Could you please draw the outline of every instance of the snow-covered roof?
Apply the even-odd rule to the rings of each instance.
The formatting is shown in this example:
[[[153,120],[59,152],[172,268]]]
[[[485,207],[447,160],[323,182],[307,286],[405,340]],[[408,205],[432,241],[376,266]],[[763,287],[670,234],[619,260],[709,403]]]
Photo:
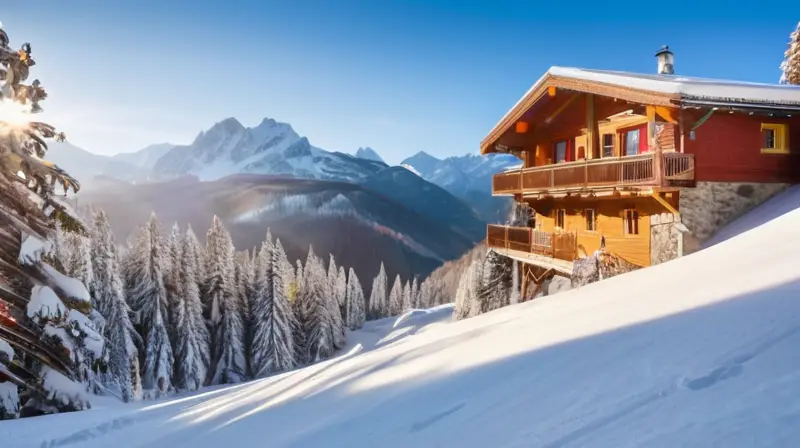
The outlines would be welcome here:
[[[765,103],[795,105],[800,105],[800,86],[777,84],[756,83],[671,75],[645,74],[627,72],[561,67],[552,67],[547,73],[552,76],[576,79],[587,81],[614,85],[621,87],[679,96],[683,99],[703,99],[712,101],[746,103]]]
[[[728,106],[743,108],[784,109],[800,110],[800,86],[746,82],[671,75],[650,74],[553,66],[541,76],[525,94],[501,119],[481,144],[481,152],[485,153],[499,136],[513,124],[549,87],[553,87],[597,93],[608,96],[611,87],[614,96],[636,102],[647,101],[666,106],[679,104],[711,107]]]

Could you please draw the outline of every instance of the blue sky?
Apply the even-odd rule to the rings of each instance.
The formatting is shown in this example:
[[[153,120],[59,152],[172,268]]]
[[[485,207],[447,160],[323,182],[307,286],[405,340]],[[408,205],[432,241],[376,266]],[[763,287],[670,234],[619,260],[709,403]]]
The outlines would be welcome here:
[[[729,2],[548,2],[493,0],[483,2],[427,0],[390,1],[322,0],[265,1],[143,0],[131,2],[3,0],[0,17],[15,46],[30,40],[37,63],[32,76],[40,78],[52,96],[43,104],[50,122],[65,131],[72,143],[93,152],[107,154],[131,151],[159,142],[188,143],[202,130],[231,115],[247,126],[256,126],[265,116],[292,124],[296,131],[324,149],[353,152],[360,146],[372,146],[391,164],[422,150],[440,157],[476,152],[481,139],[542,73],[553,65],[649,72],[656,70],[655,50],[667,43],[676,54],[676,74],[776,83],[787,40],[800,19],[800,4],[796,1],[750,2],[733,5]]]

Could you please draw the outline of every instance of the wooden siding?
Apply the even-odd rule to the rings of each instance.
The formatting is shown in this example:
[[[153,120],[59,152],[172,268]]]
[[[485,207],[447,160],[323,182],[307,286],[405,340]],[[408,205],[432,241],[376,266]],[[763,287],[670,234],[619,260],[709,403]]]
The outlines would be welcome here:
[[[739,113],[730,114],[722,111],[716,113],[695,130],[695,139],[691,141],[688,129],[704,114],[700,112],[684,113],[684,118],[687,122],[684,140],[685,152],[696,155],[696,181],[729,182],[800,182],[800,117],[780,118]],[[779,123],[788,124],[790,154],[761,154],[761,123]]]
[[[567,198],[536,201],[531,205],[535,208],[537,230],[550,233],[560,231],[577,234],[578,249],[580,256],[590,255],[600,248],[601,237],[605,237],[606,250],[617,255],[630,262],[639,266],[650,266],[650,215],[664,213],[665,209],[654,199],[648,196],[640,198],[629,198],[585,200]],[[639,214],[637,235],[625,235],[623,214],[625,209],[635,209]],[[595,210],[596,231],[586,230],[586,220],[584,212],[587,208]],[[565,229],[557,229],[555,225],[555,216],[558,209],[565,209]],[[667,201],[677,207],[679,194],[675,193]]]

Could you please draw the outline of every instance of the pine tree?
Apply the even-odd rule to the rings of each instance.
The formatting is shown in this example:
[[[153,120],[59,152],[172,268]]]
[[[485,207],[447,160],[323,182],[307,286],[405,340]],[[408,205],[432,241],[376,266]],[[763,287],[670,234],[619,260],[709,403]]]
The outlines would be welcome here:
[[[94,266],[93,292],[100,311],[106,319],[104,335],[108,339],[109,359],[109,372],[112,380],[118,386],[123,401],[138,400],[142,398],[142,385],[139,371],[140,367],[137,343],[141,344],[141,340],[130,319],[130,309],[125,300],[116,244],[105,212],[101,211],[95,214],[91,253]]]
[[[339,266],[338,272],[334,288],[334,293],[338,301],[341,305],[342,309],[342,316],[345,316],[345,308],[347,289],[347,277],[343,266]]]
[[[210,313],[211,335],[211,384],[235,383],[244,380],[245,364],[243,344],[243,325],[235,278],[234,248],[230,236],[217,216],[214,216],[211,227],[207,233],[207,278],[205,288]]]
[[[410,279],[404,283],[402,290],[402,312],[408,311],[412,309],[412,300],[411,283]]]
[[[403,284],[399,274],[396,277],[393,285],[389,295],[389,316],[398,316],[402,314],[404,305],[403,300]]]
[[[419,293],[420,285],[419,287],[418,277],[415,276],[411,285],[410,295],[411,297],[411,308],[416,309],[420,308],[420,300]]]
[[[254,304],[257,285],[256,276],[264,274],[257,271],[256,266],[258,262],[255,251],[252,257],[249,251],[244,251],[236,260],[238,275],[237,284],[238,298],[241,309],[242,320],[244,329],[244,336],[243,345],[246,363],[246,370],[250,375],[253,371],[250,364],[254,327]],[[259,267],[258,271],[265,268]]]
[[[309,321],[307,301],[310,296],[305,292],[306,286],[304,268],[302,262],[298,259],[296,263],[293,286],[292,288],[293,292],[290,302],[292,307],[292,311],[295,317],[297,323],[293,331],[293,337],[295,348],[295,359],[299,365],[304,365],[310,362],[308,357],[309,351],[308,335],[306,334],[306,330],[309,326]]]
[[[330,315],[332,319],[334,344],[335,349],[340,349],[344,347],[346,343],[345,321],[345,297],[338,294],[340,289],[337,283],[339,279],[337,267],[332,253],[329,259],[329,265],[325,283],[324,296]]]
[[[353,268],[350,268],[346,286],[346,290],[347,326],[352,330],[356,330],[362,328],[366,319],[365,310],[365,299],[363,290]]]
[[[93,278],[91,243],[88,237],[83,236],[77,233],[68,233],[67,238],[69,249],[69,258],[65,267],[67,275],[81,281],[88,290],[91,290]],[[93,300],[93,306],[98,306]]]
[[[423,309],[427,309],[432,307],[432,293],[431,282],[430,277],[422,282],[420,286],[419,297],[419,307]]]
[[[327,278],[323,263],[313,252],[313,248],[309,246],[309,251],[303,273],[302,292],[305,318],[304,329],[308,353],[307,359],[311,362],[317,362],[328,358],[335,352],[335,334],[336,330],[330,304],[335,302],[325,297],[325,285]]]
[[[164,245],[164,283],[167,294],[167,320],[171,346],[176,347],[178,342],[178,336],[176,332],[177,324],[176,315],[181,312],[182,302],[184,293],[180,282],[181,268],[182,237],[178,224],[174,223]]]
[[[478,299],[478,294],[480,290],[479,286],[482,279],[482,262],[479,260],[474,260],[463,273],[459,282],[456,293],[454,311],[454,319],[459,320],[474,316],[480,313],[480,303]]]
[[[790,40],[788,44],[788,48],[784,54],[784,59],[781,65],[782,75],[780,81],[783,84],[789,84],[800,85],[800,22],[799,22],[795,31],[790,34]]]
[[[255,378],[292,369],[296,366],[296,351],[293,334],[297,326],[287,294],[286,267],[290,265],[280,241],[275,242],[274,248],[268,240],[263,243],[258,255],[257,266],[265,271],[258,278],[254,302],[254,334],[251,364]]]
[[[167,327],[167,294],[164,278],[165,259],[164,254],[165,245],[161,235],[160,227],[154,212],[148,224],[137,231],[130,273],[131,277],[127,283],[132,287],[127,295],[139,317],[140,332],[144,341],[144,351],[143,384],[146,389],[156,388],[161,394],[173,390],[172,382],[174,358]]]
[[[379,272],[374,279],[373,282],[369,304],[369,319],[378,319],[386,317],[389,315],[389,307],[387,293],[388,287],[387,283],[388,281],[383,262],[381,264]]]
[[[196,251],[194,235],[187,232],[180,241],[180,250],[177,262],[178,269],[177,288],[179,292],[173,318],[175,327],[174,331],[176,335],[175,354],[175,373],[176,383],[178,387],[191,391],[199,389],[205,382],[210,362],[210,351],[209,347],[210,337],[203,315],[203,311],[198,284],[195,271],[197,266]]]

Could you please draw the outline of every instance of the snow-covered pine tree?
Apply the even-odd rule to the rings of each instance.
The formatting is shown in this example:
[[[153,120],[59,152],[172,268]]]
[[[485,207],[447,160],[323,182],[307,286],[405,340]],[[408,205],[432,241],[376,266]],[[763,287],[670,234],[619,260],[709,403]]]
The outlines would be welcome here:
[[[176,348],[178,341],[178,334],[176,333],[177,323],[177,315],[182,304],[184,292],[180,281],[182,241],[182,237],[179,225],[174,223],[168,236],[165,241],[163,254],[164,260],[164,283],[167,294],[167,313],[168,331],[170,338],[171,346]]]
[[[81,281],[89,291],[92,284],[93,276],[91,246],[91,242],[89,237],[76,233],[67,233],[67,239],[69,247],[69,257],[66,267],[65,265],[67,275]],[[94,300],[92,305],[97,306]]]
[[[338,284],[339,276],[337,267],[332,253],[329,259],[329,265],[326,277],[325,288],[325,300],[332,318],[334,335],[334,345],[335,349],[340,349],[344,347],[346,343],[345,320],[345,295],[339,296],[340,288]]]
[[[482,313],[482,306],[481,301],[485,290],[484,281],[484,264],[483,260],[474,260],[468,278],[468,295],[470,302],[470,312],[469,317],[473,317]]]
[[[342,304],[342,315],[345,316],[345,308],[347,289],[347,279],[346,272],[343,266],[339,266],[336,281],[334,288],[334,293],[339,303]]]
[[[264,269],[263,275],[259,276],[254,301],[254,334],[251,364],[255,378],[292,369],[296,366],[296,352],[293,334],[297,325],[288,299],[284,273],[289,263],[280,240],[273,246],[266,240],[259,251],[257,265]]]
[[[513,262],[507,257],[500,256],[495,251],[489,251],[483,263],[482,270],[481,288],[478,299],[480,303],[480,312],[485,313],[509,305],[511,296],[514,272],[513,267]]]
[[[784,59],[780,67],[782,72],[780,83],[785,84],[789,84],[800,85],[800,22],[798,22],[797,28],[790,35],[790,40],[788,44],[788,47],[784,54]]]
[[[387,293],[388,291],[388,280],[383,263],[381,263],[379,271],[373,281],[370,299],[369,302],[369,308],[368,319],[378,319],[386,317],[389,315],[389,306]]]
[[[403,296],[403,284],[399,274],[397,274],[393,285],[391,290],[389,294],[389,311],[388,316],[398,316],[403,313],[404,309]]]
[[[189,258],[195,260],[195,274],[200,292],[201,303],[205,303],[203,289],[206,276],[206,269],[205,250],[200,244],[190,224],[185,233],[185,239],[188,240],[189,249],[191,254]]]
[[[351,266],[347,279],[346,290],[347,326],[352,330],[356,330],[362,328],[366,319],[365,308],[365,299],[362,287],[356,274]]]
[[[454,312],[454,319],[461,320],[479,314],[480,310],[479,305],[475,297],[476,292],[478,288],[476,288],[476,279],[481,278],[480,271],[481,261],[474,260],[463,273],[459,282],[455,297]]]
[[[402,295],[402,312],[408,311],[412,309],[412,305],[411,278],[403,284]]]
[[[420,288],[418,295],[419,299],[419,307],[422,309],[427,309],[433,306],[431,301],[432,297],[431,282],[429,277],[421,283]]]
[[[205,382],[210,362],[210,351],[209,347],[210,337],[203,315],[203,311],[198,283],[196,276],[197,261],[196,240],[194,235],[187,232],[180,241],[180,250],[177,262],[179,267],[177,279],[179,295],[173,318],[175,327],[176,343],[174,347],[175,355],[175,380],[177,387],[191,391],[199,389]]]
[[[211,384],[235,383],[243,380],[245,376],[245,364],[243,344],[244,331],[235,278],[234,248],[229,234],[218,217],[214,216],[211,227],[207,233],[207,246],[206,250],[207,264],[207,276],[205,288],[210,312],[211,336]]]
[[[304,276],[302,286],[303,302],[305,315],[304,330],[308,353],[308,362],[317,362],[328,358],[335,352],[335,334],[337,330],[335,326],[334,317],[331,312],[332,308],[330,304],[334,302],[325,296],[325,285],[327,277],[323,263],[314,253],[311,245],[303,272]]]
[[[308,297],[305,291],[306,286],[304,268],[300,259],[296,260],[296,269],[294,269],[294,278],[291,289],[290,302],[295,319],[297,323],[293,331],[293,337],[295,348],[295,358],[298,365],[304,365],[310,362],[308,358],[308,337],[306,333],[309,318],[306,304]]]
[[[411,300],[411,308],[416,309],[420,309],[420,287],[417,275],[413,278],[413,282],[411,282],[411,288],[410,292]]]
[[[101,210],[95,214],[91,252],[94,269],[93,294],[99,310],[106,320],[104,335],[108,341],[108,378],[106,382],[109,387],[113,383],[118,388],[123,401],[141,400],[142,396],[142,384],[140,376],[139,352],[137,348],[142,342],[130,319],[130,309],[125,299],[123,281],[121,277],[119,258],[115,240],[105,212]]]
[[[165,268],[165,244],[156,215],[152,213],[148,224],[137,229],[132,258],[128,267],[130,278],[125,282],[129,285],[128,298],[139,318],[139,328],[144,344],[144,358],[142,378],[144,389],[154,389],[156,396],[175,390],[172,383],[174,358],[168,330],[167,291],[164,280]]]
[[[250,364],[254,325],[253,309],[257,286],[256,281],[257,272],[256,267],[257,261],[257,252],[253,252],[252,257],[249,251],[244,251],[236,260],[238,274],[237,283],[238,298],[241,311],[244,333],[243,345],[246,363],[245,369],[249,377],[253,371]]]

